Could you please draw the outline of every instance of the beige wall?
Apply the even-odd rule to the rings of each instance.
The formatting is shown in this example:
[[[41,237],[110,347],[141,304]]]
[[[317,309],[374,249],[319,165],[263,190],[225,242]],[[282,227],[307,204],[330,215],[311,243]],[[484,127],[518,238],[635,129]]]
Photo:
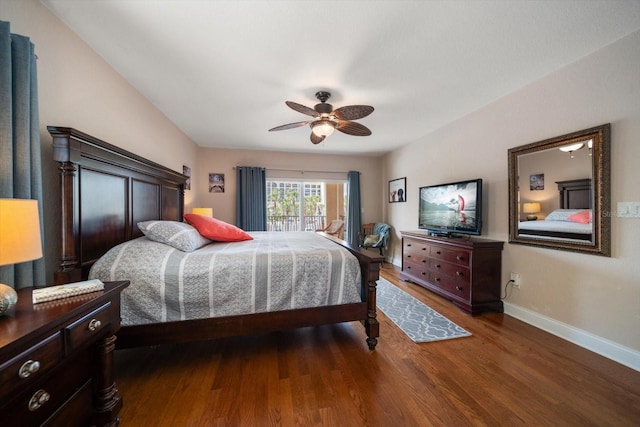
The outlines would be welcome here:
[[[401,254],[398,230],[415,230],[417,226],[417,195],[419,186],[479,177],[484,179],[485,188],[483,236],[508,242],[508,189],[507,152],[510,148],[611,122],[612,128],[612,210],[616,209],[616,202],[640,200],[640,81],[640,31],[622,40],[491,104],[425,137],[386,156],[384,167],[387,179],[407,175],[407,204],[387,204],[386,219],[395,227],[394,262],[399,265]],[[540,324],[547,323],[549,330],[556,328],[572,333],[576,331],[585,339],[596,336],[596,341],[614,352],[620,350],[636,368],[640,367],[640,218],[612,217],[612,257],[608,258],[504,243],[502,282],[506,282],[511,271],[521,273],[522,288],[509,290],[507,309]]]
[[[180,172],[183,165],[192,165],[192,173],[196,173],[197,146],[135,89],[56,17],[37,0],[3,0],[0,4],[0,19],[10,22],[12,33],[28,36],[34,44],[37,56],[39,104],[41,131],[44,203],[44,226],[45,260],[47,268],[47,280],[52,280],[60,252],[59,221],[60,223],[58,176],[56,166],[52,159],[52,140],[46,129],[48,125],[72,127]],[[187,202],[193,196],[187,191]]]
[[[291,170],[291,172],[279,171],[278,175],[301,179],[325,176],[346,178],[346,172],[353,170],[360,172],[361,190],[362,218],[363,222],[380,221],[382,217],[382,209],[377,196],[381,193],[381,179],[380,170],[382,161],[381,157],[366,157],[292,153],[249,150],[236,150],[201,148],[198,157],[198,166],[199,174],[197,187],[191,187],[196,191],[198,203],[204,207],[212,207],[216,217],[224,221],[235,223],[236,217],[236,191],[235,166],[254,166],[268,169]],[[209,173],[225,173],[225,193],[209,193],[207,183]],[[342,174],[313,174],[314,171],[333,172],[345,172]],[[305,171],[304,174],[296,171]]]

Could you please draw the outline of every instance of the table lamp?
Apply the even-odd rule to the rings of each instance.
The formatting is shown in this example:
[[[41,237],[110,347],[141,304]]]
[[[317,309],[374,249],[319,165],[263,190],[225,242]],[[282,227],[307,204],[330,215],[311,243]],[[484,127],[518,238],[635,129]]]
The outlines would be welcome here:
[[[213,209],[211,208],[192,208],[192,214],[200,215],[202,216],[213,217]]]
[[[7,199],[0,199],[0,266],[15,264],[42,258],[42,248],[38,204],[37,200]],[[14,289],[8,285],[0,284],[0,316],[13,308],[17,301],[17,295]]]
[[[541,208],[541,206],[539,202],[529,202],[523,204],[523,213],[524,213],[528,214],[526,218],[526,219],[530,221],[537,220],[537,216],[533,214],[540,212]]]

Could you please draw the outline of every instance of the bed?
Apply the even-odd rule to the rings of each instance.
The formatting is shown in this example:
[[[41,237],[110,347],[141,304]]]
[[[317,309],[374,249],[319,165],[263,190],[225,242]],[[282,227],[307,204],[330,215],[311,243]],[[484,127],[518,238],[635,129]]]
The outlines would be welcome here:
[[[59,164],[61,191],[61,255],[54,279],[56,284],[68,283],[87,279],[94,264],[110,251],[127,245],[131,249],[144,242],[152,244],[136,224],[153,221],[182,223],[184,212],[184,187],[186,176],[72,128],[48,126],[53,139],[53,156]],[[383,257],[370,254],[344,241],[325,234],[299,232],[317,240],[312,245],[322,247],[321,253],[326,253],[328,247],[342,255],[332,255],[333,259],[344,258],[357,265],[355,273],[352,267],[343,266],[334,270],[347,271],[342,274],[332,273],[332,277],[356,276],[359,283],[355,300],[351,294],[335,300],[317,296],[326,303],[316,304],[301,303],[256,310],[249,313],[235,314],[222,310],[214,304],[201,310],[213,312],[213,316],[193,315],[187,308],[159,319],[143,314],[136,318],[135,309],[125,305],[124,300],[136,301],[133,283],[123,294],[123,325],[118,334],[117,347],[122,348],[211,339],[344,322],[361,321],[364,326],[368,348],[374,350],[380,333],[376,311],[376,282]],[[235,251],[247,242],[236,242],[224,244],[213,243],[186,254],[192,260],[216,253],[217,259],[223,258],[226,251]],[[295,279],[295,285],[313,294],[316,282],[326,282],[314,269],[307,269],[305,279]],[[254,243],[273,239],[275,233],[251,233]],[[245,262],[237,263],[234,268],[248,269]],[[260,299],[254,299],[253,305],[264,304]],[[269,281],[269,286],[274,286],[277,279]],[[292,235],[287,237],[290,241],[298,238]]]
[[[557,182],[559,193],[559,208],[551,212],[542,221],[522,221],[518,223],[518,236],[533,237],[543,239],[548,238],[556,240],[561,239],[585,241],[591,242],[593,233],[592,214],[591,178]]]

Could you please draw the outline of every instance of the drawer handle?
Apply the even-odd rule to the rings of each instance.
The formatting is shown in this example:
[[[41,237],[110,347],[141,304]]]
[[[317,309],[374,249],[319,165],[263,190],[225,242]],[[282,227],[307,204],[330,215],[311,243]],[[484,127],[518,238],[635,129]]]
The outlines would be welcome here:
[[[436,282],[440,282],[442,280],[438,277],[436,277],[435,280]]]
[[[89,322],[88,327],[88,329],[91,331],[96,331],[101,325],[101,324],[100,320],[94,319],[93,319]]]
[[[27,378],[33,374],[35,374],[40,369],[40,365],[39,361],[29,360],[28,360],[21,366],[18,373],[20,378]]]
[[[440,255],[442,253],[440,251],[436,251],[436,254]]]
[[[411,255],[407,255],[407,258],[411,258]]]
[[[435,267],[437,268],[441,268],[441,265],[440,264],[436,264]]]
[[[424,259],[423,258],[422,262],[425,263],[428,261]]]
[[[423,252],[424,250],[428,250],[427,249],[426,247],[422,247]]]
[[[456,271],[456,275],[460,277],[463,276],[463,272],[459,271]]]
[[[48,402],[50,398],[50,394],[44,390],[40,389],[34,393],[30,400],[28,404],[29,411],[33,412],[37,410],[47,402]]]
[[[409,243],[405,246],[409,247],[413,246]]]
[[[455,288],[457,291],[461,291],[464,289],[460,286],[456,286]]]
[[[426,275],[426,272],[421,272],[421,273],[423,276]]]
[[[411,269],[411,266],[408,266],[405,268],[410,269]]]
[[[455,258],[459,261],[465,260],[464,259],[464,257],[460,255],[459,255]]]

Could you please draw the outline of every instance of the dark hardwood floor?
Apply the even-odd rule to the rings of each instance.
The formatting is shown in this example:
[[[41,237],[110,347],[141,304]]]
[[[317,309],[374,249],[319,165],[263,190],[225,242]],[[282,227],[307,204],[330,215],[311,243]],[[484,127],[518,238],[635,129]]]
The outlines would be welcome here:
[[[379,310],[380,338],[376,351],[367,350],[363,328],[358,322],[203,342],[116,351],[117,384],[124,402],[120,416],[122,426],[496,426],[640,426],[640,373],[609,360],[503,314],[487,314],[475,317],[468,316],[447,301],[417,286],[398,280],[398,269],[386,263],[381,275],[472,333],[470,337],[430,343],[415,344]]]

